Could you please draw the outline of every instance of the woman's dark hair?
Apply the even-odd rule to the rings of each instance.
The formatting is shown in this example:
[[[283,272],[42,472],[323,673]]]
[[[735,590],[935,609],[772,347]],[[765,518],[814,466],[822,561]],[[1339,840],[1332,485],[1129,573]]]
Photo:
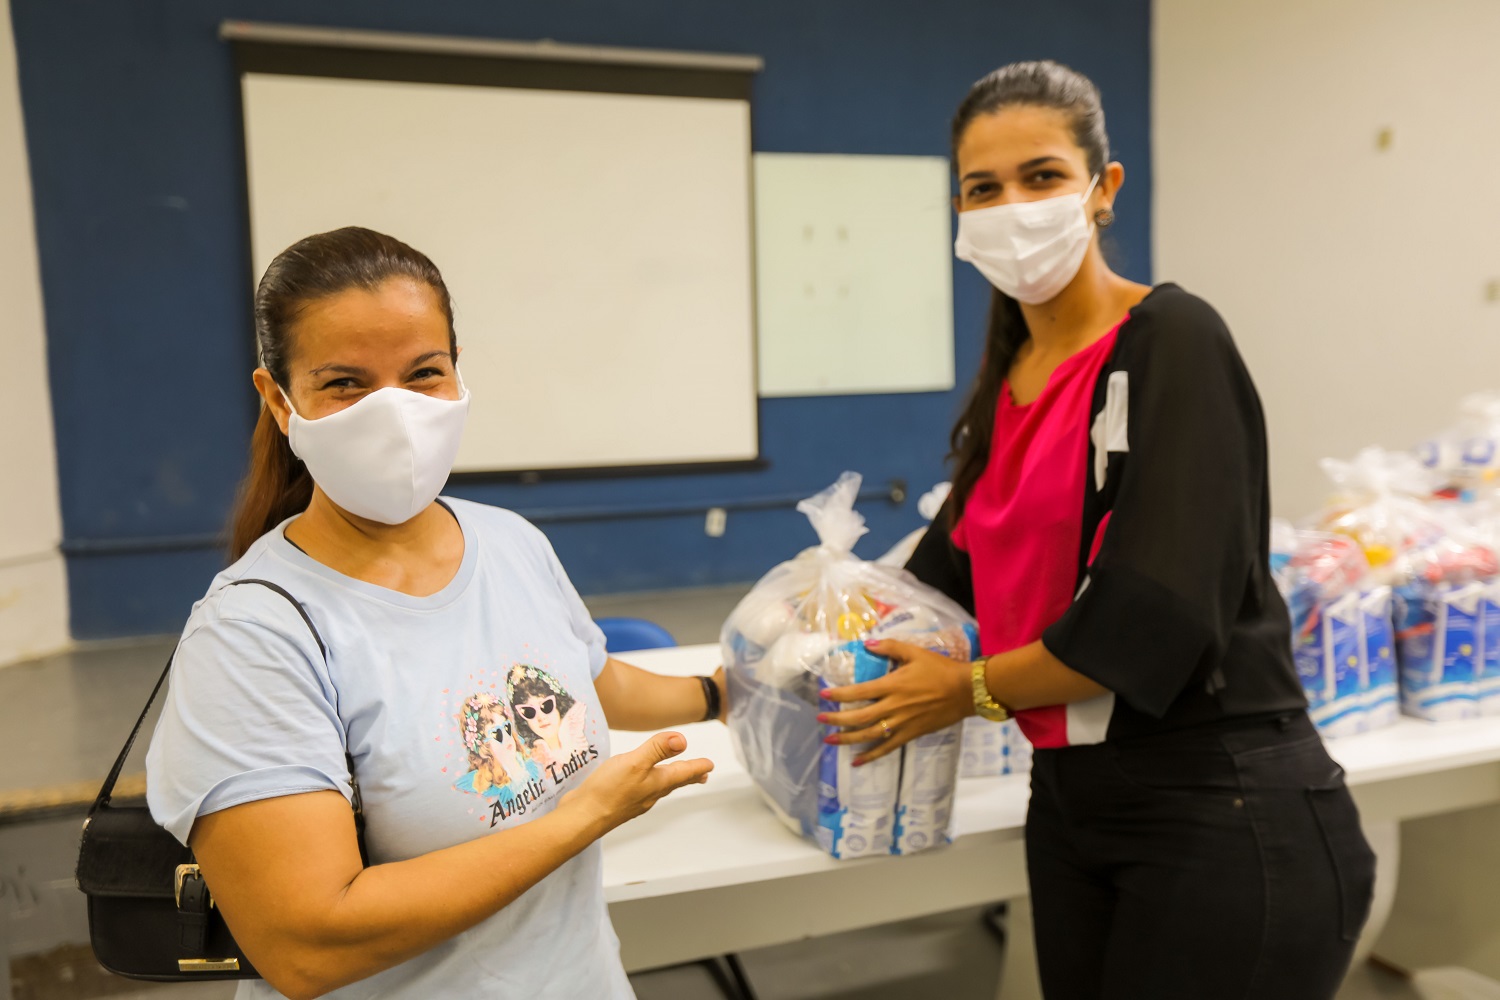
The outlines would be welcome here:
[[[1101,175],[1109,160],[1109,145],[1099,90],[1087,77],[1053,60],[1010,63],[975,82],[955,114],[950,132],[953,170],[958,170],[958,149],[967,130],[976,119],[1010,106],[1034,106],[1058,110],[1068,117],[1076,144],[1085,154],[1091,174]],[[956,522],[988,461],[996,410],[1002,387],[1017,353],[1030,335],[1017,301],[996,289],[992,293],[984,352],[980,370],[950,437],[953,487],[950,517]]]
[[[424,283],[434,291],[448,323],[450,354],[456,363],[457,353],[451,299],[440,272],[427,256],[392,237],[363,228],[349,227],[304,238],[279,254],[267,268],[254,297],[255,331],[260,361],[278,385],[290,395],[289,366],[293,328],[302,310],[313,301],[352,289],[375,291],[387,280],[400,277]],[[312,481],[303,463],[296,458],[269,409],[262,405],[251,443],[249,470],[241,485],[230,527],[230,560],[238,559],[259,536],[307,507],[312,495]]]
[[[541,668],[525,664],[518,664],[512,668],[508,680],[508,693],[511,703],[515,708],[514,721],[526,747],[534,743],[541,738],[532,728],[519,708],[524,701],[532,698],[544,700],[549,697],[555,697],[557,714],[561,720],[574,707],[575,701],[557,679]]]

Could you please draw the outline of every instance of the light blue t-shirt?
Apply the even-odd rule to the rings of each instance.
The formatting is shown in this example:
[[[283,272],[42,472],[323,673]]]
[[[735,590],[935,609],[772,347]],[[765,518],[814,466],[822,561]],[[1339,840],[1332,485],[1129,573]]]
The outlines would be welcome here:
[[[545,814],[609,754],[608,730],[592,682],[607,660],[602,637],[542,533],[510,511],[444,498],[463,530],[465,551],[455,579],[434,596],[413,597],[344,576],[312,559],[287,541],[280,524],[216,579],[192,612],[177,650],[164,707],[147,755],[148,800],[154,818],[185,843],[197,816],[265,798],[318,790],[350,792],[345,757],[346,740],[361,790],[370,864],[403,860],[482,837]],[[594,844],[491,918],[407,963],[328,995],[340,998],[632,998],[603,898],[599,844]],[[267,587],[230,581],[260,578],[282,586],[304,606],[326,645],[326,658],[294,606]],[[236,998],[278,997],[264,981],[245,981]]]

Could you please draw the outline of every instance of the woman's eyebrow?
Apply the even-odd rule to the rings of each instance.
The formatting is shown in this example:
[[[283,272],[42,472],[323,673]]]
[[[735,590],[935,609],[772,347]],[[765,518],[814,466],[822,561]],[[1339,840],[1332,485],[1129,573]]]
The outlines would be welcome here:
[[[1061,157],[1053,155],[1047,155],[1024,162],[1017,169],[1021,171],[1029,170],[1053,161],[1063,162]]]
[[[1059,162],[1065,162],[1062,157],[1054,155],[1046,155],[1023,162],[1016,168],[1017,172],[1023,172],[1054,161]],[[977,170],[966,174],[961,178],[961,182],[966,182],[975,179],[993,179],[996,175],[994,171],[986,170]]]
[[[435,350],[426,353],[418,357],[409,363],[408,368],[415,368],[434,358],[441,357],[449,357],[449,352],[445,350]]]
[[[368,375],[368,370],[358,367],[333,364],[327,364],[308,371],[309,376],[317,376],[324,373],[331,372],[337,372],[343,374],[357,376],[363,376]]]

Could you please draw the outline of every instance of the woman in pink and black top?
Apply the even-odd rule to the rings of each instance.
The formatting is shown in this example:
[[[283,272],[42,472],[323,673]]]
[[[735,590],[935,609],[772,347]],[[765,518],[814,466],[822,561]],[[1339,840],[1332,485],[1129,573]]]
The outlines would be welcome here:
[[[985,659],[967,667],[898,643],[875,644],[902,664],[885,679],[828,692],[832,701],[876,700],[872,706],[827,715],[847,743],[877,742],[867,760],[976,712],[996,719],[1012,713],[1037,748],[1026,834],[1040,975],[1050,998],[1276,998],[1332,998],[1371,903],[1374,863],[1342,776],[1310,723],[1291,657],[1289,617],[1268,573],[1269,498],[1264,420],[1255,388],[1221,319],[1208,304],[1172,284],[1144,287],[1112,273],[1100,252],[1096,230],[1110,225],[1124,169],[1111,161],[1098,92],[1089,80],[1055,62],[1006,66],[976,83],[953,122],[953,158],[959,181],[957,251],[995,285],[985,358],[953,437],[954,491],[908,568],[976,611]]]

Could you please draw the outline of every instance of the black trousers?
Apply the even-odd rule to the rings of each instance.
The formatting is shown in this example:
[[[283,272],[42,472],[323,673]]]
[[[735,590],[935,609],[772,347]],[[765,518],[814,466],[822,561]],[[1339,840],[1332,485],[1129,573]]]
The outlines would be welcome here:
[[[1340,985],[1373,896],[1374,861],[1342,774],[1304,713],[1129,740],[1035,752],[1026,842],[1040,976],[1046,1000],[1330,1000]]]

